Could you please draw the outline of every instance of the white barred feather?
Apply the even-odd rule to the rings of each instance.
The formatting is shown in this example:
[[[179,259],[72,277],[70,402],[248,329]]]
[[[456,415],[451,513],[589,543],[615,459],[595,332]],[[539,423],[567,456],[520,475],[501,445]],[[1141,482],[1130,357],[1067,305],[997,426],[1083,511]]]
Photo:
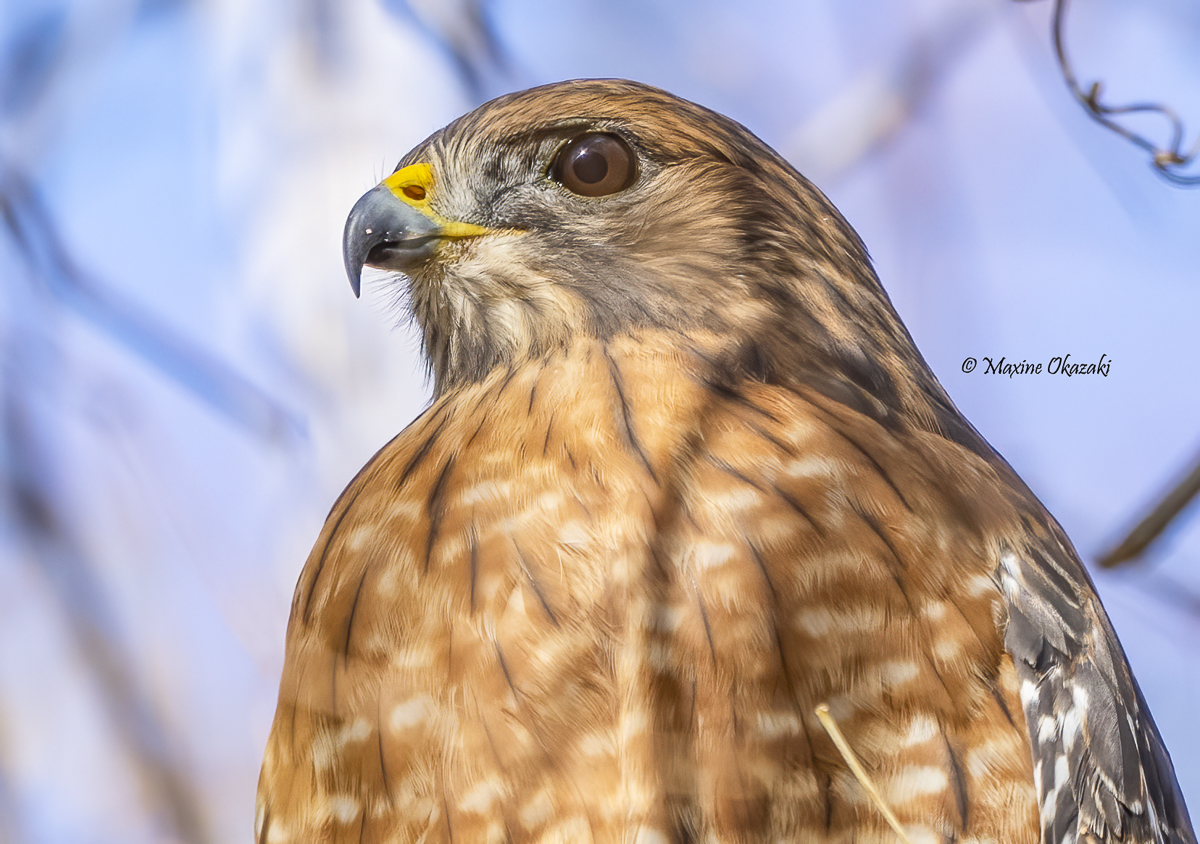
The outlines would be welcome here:
[[[999,575],[1010,615],[1004,644],[1013,657],[1021,684],[1021,696],[1028,723],[1040,809],[1043,844],[1070,844],[1079,840],[1135,842],[1139,844],[1186,844],[1196,842],[1169,758],[1106,615],[1081,564],[1065,542],[1048,540],[1019,553],[1010,549],[1001,556]]]

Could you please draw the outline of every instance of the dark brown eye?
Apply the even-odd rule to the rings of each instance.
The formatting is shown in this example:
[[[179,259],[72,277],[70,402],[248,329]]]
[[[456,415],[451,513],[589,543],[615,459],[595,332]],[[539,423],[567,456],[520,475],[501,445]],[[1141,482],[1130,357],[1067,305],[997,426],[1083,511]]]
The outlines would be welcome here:
[[[633,152],[621,138],[613,134],[589,133],[571,140],[559,152],[551,168],[551,176],[569,190],[582,196],[595,197],[613,194],[628,187],[637,176]]]

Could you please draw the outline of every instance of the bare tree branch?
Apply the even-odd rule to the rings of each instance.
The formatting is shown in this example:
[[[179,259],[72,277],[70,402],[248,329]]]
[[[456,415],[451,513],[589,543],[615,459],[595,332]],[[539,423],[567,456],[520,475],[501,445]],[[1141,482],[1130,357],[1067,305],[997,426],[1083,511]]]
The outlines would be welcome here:
[[[1138,523],[1120,542],[1100,556],[1098,562],[1102,567],[1112,568],[1139,557],[1168,527],[1200,492],[1200,456],[1198,456],[1187,474],[1155,503]]]

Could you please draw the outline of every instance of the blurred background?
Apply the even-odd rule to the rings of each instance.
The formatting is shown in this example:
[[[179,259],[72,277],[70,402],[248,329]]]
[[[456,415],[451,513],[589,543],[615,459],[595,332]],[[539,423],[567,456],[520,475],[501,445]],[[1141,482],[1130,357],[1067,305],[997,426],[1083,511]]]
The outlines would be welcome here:
[[[291,589],[330,504],[356,470],[426,405],[429,394],[417,343],[389,279],[372,275],[356,302],[340,267],[340,235],[348,208],[422,138],[494,94],[569,77],[618,76],[647,81],[731,115],[775,147],[825,190],[864,237],[898,310],[955,401],[1049,505],[1091,566],[1198,457],[1200,445],[1200,190],[1174,187],[1152,170],[1149,155],[1091,120],[1067,90],[1050,38],[1053,0],[737,0],[576,0],[4,0],[0,7],[0,763],[0,844],[251,841],[256,778],[275,703]],[[1191,506],[1138,563],[1093,574],[1175,761],[1193,812],[1200,813],[1200,518]],[[1066,25],[1067,47],[1083,88],[1101,79],[1106,103],[1165,102],[1186,122],[1185,148],[1200,129],[1200,5],[1194,0],[1076,0]],[[988,376],[983,359],[1041,362],[1069,354],[1072,362],[1112,361],[1108,376]],[[1126,124],[1168,146],[1172,126],[1158,115],[1131,116]]]

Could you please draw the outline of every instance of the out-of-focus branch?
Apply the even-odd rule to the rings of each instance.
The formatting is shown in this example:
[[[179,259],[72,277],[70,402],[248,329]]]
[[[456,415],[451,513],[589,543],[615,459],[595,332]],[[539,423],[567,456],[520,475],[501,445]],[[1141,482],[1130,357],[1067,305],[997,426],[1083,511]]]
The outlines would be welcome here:
[[[1139,557],[1166,529],[1200,492],[1200,456],[1198,456],[1189,472],[1177,484],[1158,500],[1132,530],[1115,546],[1100,556],[1098,562],[1102,567],[1111,568]]]
[[[954,8],[913,39],[903,52],[871,66],[808,117],[784,146],[784,153],[813,181],[823,184],[831,183],[892,140],[932,96],[953,67],[966,56],[985,30],[992,12],[988,4],[967,3]]]
[[[145,0],[107,0],[103,3],[66,2],[31,4],[32,15],[13,15],[8,21],[19,25],[11,32],[4,31],[9,51],[0,51],[0,118],[5,124],[0,135],[0,154],[9,166],[15,161],[23,169],[32,170],[64,129],[64,122],[103,74],[97,72],[102,63],[127,36]]]
[[[88,275],[72,257],[27,173],[31,172],[97,76],[96,68],[125,37],[136,14],[148,6],[138,0],[115,0],[100,4],[51,4],[21,20],[25,28],[12,34],[17,51],[1,61],[4,81],[0,86],[0,236],[8,238],[29,268],[29,276],[45,285],[39,297],[19,287],[22,272],[14,271],[0,281],[13,308],[0,341],[0,474],[1,517],[14,529],[4,532],[28,551],[21,556],[35,564],[49,585],[64,626],[113,727],[114,737],[135,771],[146,799],[168,838],[188,844],[208,844],[212,841],[197,792],[169,737],[169,732],[119,635],[117,614],[80,540],[72,532],[63,501],[50,481],[57,444],[34,409],[34,396],[52,390],[55,372],[46,352],[46,317],[52,305],[74,312],[215,407],[262,436],[286,443],[300,429],[296,419],[227,367],[175,335],[144,312]],[[14,841],[22,834],[4,775],[0,773],[0,842]]]
[[[57,301],[87,320],[215,409],[258,436],[275,443],[290,445],[304,433],[304,421],[206,350],[182,338],[136,306],[89,276],[70,256],[53,221],[30,182],[15,171],[0,172],[0,216],[33,272]]]
[[[486,0],[390,0],[386,5],[390,9],[408,18],[445,50],[452,60],[460,78],[473,100],[480,102],[499,93],[495,82],[513,76],[512,62],[490,20],[486,7]]]
[[[5,510],[56,597],[65,625],[95,683],[120,743],[125,747],[148,798],[165,815],[175,835],[186,844],[211,844],[197,795],[168,738],[168,730],[158,715],[149,694],[140,686],[127,653],[120,640],[116,615],[90,562],[58,512],[50,481],[49,461],[44,455],[47,437],[39,433],[28,404],[34,380],[43,376],[36,351],[18,356],[5,349],[6,360],[23,360],[24,366],[12,366],[5,379],[0,430],[3,448]],[[27,341],[35,346],[39,341],[13,336],[8,343]]]
[[[9,755],[8,740],[9,720],[0,700],[0,844],[19,844],[22,838],[19,825],[18,810],[7,764]]]

